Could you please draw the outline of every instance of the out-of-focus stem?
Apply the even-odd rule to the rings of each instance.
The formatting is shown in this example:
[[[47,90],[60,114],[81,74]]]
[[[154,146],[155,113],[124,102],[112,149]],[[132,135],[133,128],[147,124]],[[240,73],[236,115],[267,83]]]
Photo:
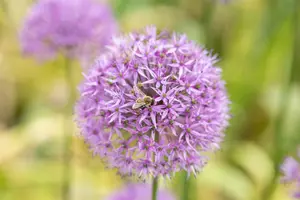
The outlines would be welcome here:
[[[7,2],[4,0],[0,0],[0,12],[2,12],[6,15],[8,15],[7,12],[8,8],[7,10]],[[0,36],[1,38],[2,32],[4,30],[5,26],[4,20],[0,20]]]
[[[158,184],[158,177],[154,177],[153,179],[152,186],[152,200],[157,200],[157,196]]]
[[[158,183],[158,176],[157,176],[153,178],[152,187],[152,200],[157,200]],[[156,130],[155,134],[155,138],[154,138],[156,143],[159,143],[159,134]],[[154,154],[153,153],[153,162],[155,158]]]
[[[5,14],[7,11],[7,4],[6,0],[0,0],[0,4],[1,8]]]
[[[73,129],[71,118],[70,118],[72,114],[73,106],[76,96],[75,90],[74,90],[71,70],[71,62],[72,61],[67,58],[65,60],[65,77],[68,93],[68,100],[67,104],[65,108],[64,132],[63,137],[63,170],[62,195],[62,199],[65,200],[70,200],[71,198],[71,191],[72,171],[71,167],[72,153],[72,149],[71,151],[72,143],[72,137],[69,137],[72,135]]]
[[[188,200],[189,198],[188,194],[189,192],[189,180],[188,173],[186,172],[184,172],[183,179],[182,178],[183,187],[182,185],[183,190],[181,199],[184,200]]]
[[[214,50],[213,41],[214,34],[211,29],[212,27],[212,25],[213,17],[215,13],[215,5],[216,5],[215,1],[207,0],[208,1],[203,1],[203,7],[205,8],[203,12],[204,12],[203,16],[200,20],[199,18],[199,23],[203,25],[204,29],[206,42],[205,41],[205,46],[208,48],[213,48]]]
[[[293,57],[292,64],[289,72],[288,73],[287,81],[282,88],[280,99],[279,110],[276,117],[274,127],[274,150],[273,154],[274,160],[274,169],[275,171],[272,180],[266,189],[263,195],[262,199],[265,200],[271,199],[274,192],[276,188],[276,182],[278,178],[280,170],[280,165],[285,155],[286,151],[283,147],[283,140],[284,142],[283,134],[284,136],[283,129],[283,125],[285,117],[286,117],[289,103],[288,103],[291,91],[291,87],[293,83],[297,78],[297,69],[300,65],[300,60],[297,55],[300,51],[300,22],[300,0],[295,0],[294,13],[294,21],[293,25],[294,29],[294,36]]]

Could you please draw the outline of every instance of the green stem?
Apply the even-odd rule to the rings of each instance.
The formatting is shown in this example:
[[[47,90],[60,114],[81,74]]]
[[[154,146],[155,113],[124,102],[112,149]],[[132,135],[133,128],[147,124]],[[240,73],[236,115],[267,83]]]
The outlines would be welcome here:
[[[65,108],[64,131],[63,140],[63,172],[62,193],[62,199],[65,200],[70,200],[71,198],[70,192],[71,190],[72,170],[71,170],[72,150],[71,152],[72,144],[72,137],[70,137],[70,136],[73,131],[73,126],[70,117],[72,115],[73,105],[75,100],[76,94],[73,88],[72,72],[71,65],[71,60],[70,60],[66,58],[65,61],[65,77],[68,93],[68,100],[67,104]]]
[[[7,6],[7,2],[4,0],[0,0],[0,16],[2,11],[4,15],[4,18],[6,17],[8,18],[7,9],[8,11]],[[0,38],[1,38],[3,33],[5,29],[5,25],[6,25],[4,20],[5,19],[1,19],[0,22]],[[6,14],[7,16],[5,16]]]
[[[213,31],[212,30],[212,22],[215,12],[215,1],[208,0],[204,1],[203,2],[203,7],[205,8],[203,11],[203,17],[202,17],[198,20],[201,26],[202,24],[205,32],[205,45],[207,48],[211,48],[215,49],[214,44],[214,38],[215,36]]]
[[[158,184],[158,176],[153,178],[152,187],[152,200],[157,200],[157,196]],[[159,134],[156,130],[155,135],[155,142],[158,143],[159,143]],[[153,162],[155,158],[154,155],[153,153],[153,155]]]
[[[156,178],[153,178],[152,187],[152,200],[157,200],[157,196],[158,184],[158,177],[154,177]]]
[[[189,180],[188,173],[186,172],[184,172],[183,179],[183,187],[182,200],[188,200],[189,198],[188,194],[189,192]]]
[[[297,54],[299,53],[300,49],[300,25],[299,27],[300,19],[300,0],[295,0],[294,21],[294,39],[293,54],[293,58],[291,66],[288,73],[287,81],[282,88],[280,99],[279,110],[276,118],[274,124],[274,150],[273,154],[274,164],[274,175],[271,181],[267,187],[262,197],[263,200],[267,200],[271,199],[274,192],[276,188],[276,182],[279,176],[280,169],[280,165],[284,157],[286,150],[283,146],[283,141],[285,141],[285,138],[283,138],[284,132],[283,128],[284,120],[287,114],[291,90],[291,87],[294,81],[296,81],[297,72],[300,61]]]
[[[4,13],[7,13],[8,9],[7,3],[6,0],[0,0],[0,5]]]

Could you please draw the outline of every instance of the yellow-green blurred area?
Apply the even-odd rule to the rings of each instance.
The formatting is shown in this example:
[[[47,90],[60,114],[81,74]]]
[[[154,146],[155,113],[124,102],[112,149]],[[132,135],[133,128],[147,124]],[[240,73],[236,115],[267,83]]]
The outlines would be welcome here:
[[[263,192],[273,177],[274,169],[272,155],[274,148],[273,144],[276,126],[275,122],[278,114],[282,94],[289,78],[289,73],[295,60],[294,55],[300,57],[300,51],[295,53],[295,37],[296,19],[296,0],[233,0],[226,4],[211,0],[110,0],[122,31],[128,32],[152,24],[158,27],[185,33],[192,39],[197,41],[218,54],[230,95],[232,119],[220,152],[213,154],[209,163],[196,178],[191,177],[189,199],[194,200],[252,200],[261,199]],[[67,88],[64,76],[63,59],[59,58],[55,60],[42,63],[21,54],[18,38],[19,31],[26,13],[33,1],[29,0],[5,0],[0,0],[0,162],[0,200],[61,200],[63,140],[63,113],[67,100]],[[93,157],[87,146],[81,139],[78,130],[72,134],[73,145],[71,196],[73,200],[99,200],[126,184],[125,180],[121,179],[114,170],[106,169],[98,157]],[[282,146],[289,154],[294,154],[299,138],[300,91],[297,82],[300,69],[293,72],[294,79],[283,103],[286,107],[286,112],[281,120],[283,125],[281,130]],[[179,199],[183,186],[182,177],[179,173],[174,179],[162,181],[160,186],[169,188],[177,194]],[[280,184],[276,180],[275,193],[272,199],[281,200],[289,199],[289,186]],[[76,80],[75,89],[82,78],[80,63],[73,63],[73,76]]]

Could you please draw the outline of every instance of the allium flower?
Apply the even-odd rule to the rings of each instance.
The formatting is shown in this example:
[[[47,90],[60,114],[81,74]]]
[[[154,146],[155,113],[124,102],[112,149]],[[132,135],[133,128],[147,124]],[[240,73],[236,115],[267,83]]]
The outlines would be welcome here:
[[[221,69],[215,66],[216,57],[192,41],[188,40],[185,35],[157,31],[155,27],[149,27],[140,33],[133,33],[115,38],[107,54],[101,56],[85,75],[85,79],[80,87],[80,98],[76,107],[77,121],[82,132],[82,136],[90,146],[92,151],[105,159],[113,167],[117,168],[122,175],[134,174],[144,178],[148,175],[156,176],[160,175],[169,177],[173,172],[184,170],[195,174],[200,171],[207,161],[204,152],[211,152],[220,148],[224,130],[228,124],[229,101],[225,89],[225,82],[221,80]]]
[[[292,157],[287,157],[281,167],[281,170],[284,175],[281,180],[284,183],[293,183],[293,187],[295,187],[295,188],[292,192],[292,196],[297,199],[300,199],[300,163]],[[300,148],[298,151],[298,156],[300,159]]]
[[[26,18],[20,36],[22,48],[25,54],[32,55],[39,59],[51,59],[58,53],[62,53],[68,57],[79,57],[92,52],[90,51],[100,51],[110,40],[111,36],[116,30],[116,23],[109,7],[93,0],[40,0],[31,8],[30,12]]]
[[[151,200],[151,186],[147,184],[130,184],[130,185],[120,191],[117,192],[113,194],[104,200]],[[159,190],[157,196],[157,200],[175,200],[175,198],[172,194],[167,191],[161,190]]]

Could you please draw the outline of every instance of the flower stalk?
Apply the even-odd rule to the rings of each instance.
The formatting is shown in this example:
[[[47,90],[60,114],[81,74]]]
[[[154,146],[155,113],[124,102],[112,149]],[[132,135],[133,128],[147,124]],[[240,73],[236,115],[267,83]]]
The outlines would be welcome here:
[[[152,187],[152,200],[157,200],[158,183],[158,176],[157,176],[153,178]],[[156,130],[155,135],[155,142],[159,143],[159,134]],[[153,161],[155,161],[155,155],[153,155]]]
[[[188,197],[189,189],[189,177],[187,172],[184,172],[183,181],[182,180],[183,184],[183,188],[182,197],[181,199],[184,200],[188,200],[189,196]]]
[[[63,171],[62,194],[62,198],[63,200],[67,200],[71,199],[70,195],[72,178],[72,171],[71,166],[72,156],[72,137],[70,137],[71,133],[73,132],[72,123],[70,120],[70,117],[72,114],[73,105],[76,97],[76,94],[73,88],[72,69],[71,71],[72,64],[70,59],[66,58],[65,61],[65,77],[68,93],[67,104],[66,104],[64,116],[65,116],[64,123],[63,145]]]
[[[153,179],[152,186],[152,200],[157,200],[157,196],[158,186],[158,177],[154,177]]]

